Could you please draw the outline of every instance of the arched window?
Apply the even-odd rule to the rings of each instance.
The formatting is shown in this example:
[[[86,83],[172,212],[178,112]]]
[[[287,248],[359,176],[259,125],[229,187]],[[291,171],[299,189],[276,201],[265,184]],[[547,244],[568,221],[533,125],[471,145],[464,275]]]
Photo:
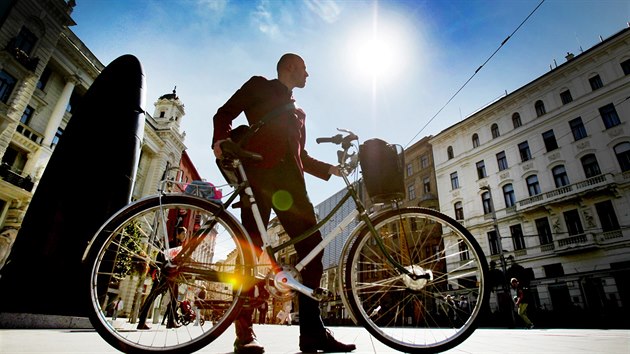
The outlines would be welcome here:
[[[532,175],[528,177],[527,176],[526,181],[527,185],[529,194],[530,196],[534,196],[540,194],[541,192],[540,186],[538,180],[537,175]]]
[[[560,165],[553,168],[552,167],[552,172],[554,179],[556,187],[559,188],[568,185],[570,182],[564,165]]]
[[[464,215],[462,202],[460,201],[454,203],[455,219],[458,220],[464,220]]]
[[[475,148],[479,146],[479,139],[478,134],[474,133],[476,134],[473,134],[472,139],[473,148]]]
[[[482,197],[482,202],[484,213],[484,214],[488,214],[492,212],[493,211],[492,207],[492,203],[489,192],[484,192],[481,197]]]
[[[507,208],[511,207],[515,205],[515,197],[514,193],[513,186],[512,184],[507,184],[502,188],[503,190],[504,197],[506,208]]]
[[[453,159],[454,155],[452,146],[448,146],[447,151],[447,156],[449,160],[452,159]]]
[[[499,129],[497,124],[496,123],[492,125],[491,128],[492,137],[493,139],[499,137],[500,135]]]
[[[522,126],[521,118],[519,113],[517,112],[516,112],[512,115],[512,119],[513,125],[515,129],[521,126]]]
[[[544,104],[542,100],[538,100],[535,104],[535,108],[537,116],[539,117],[545,114],[546,112]]]
[[[630,170],[630,143],[626,142],[618,144],[614,147],[614,151],[620,166],[621,170],[625,172],[626,171]]]
[[[588,178],[596,176],[601,174],[601,171],[599,167],[598,162],[595,155],[593,154],[589,154],[584,156],[580,159],[582,164],[583,169],[585,173],[586,178]]]

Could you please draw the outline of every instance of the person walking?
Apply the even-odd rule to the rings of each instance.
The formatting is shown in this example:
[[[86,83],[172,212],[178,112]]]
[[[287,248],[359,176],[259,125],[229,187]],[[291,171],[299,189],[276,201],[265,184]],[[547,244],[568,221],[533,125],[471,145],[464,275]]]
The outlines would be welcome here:
[[[534,325],[527,315],[527,311],[530,298],[529,293],[529,289],[521,285],[517,278],[511,278],[510,282],[513,289],[515,289],[517,293],[515,297],[515,305],[518,314],[522,319],[525,323],[528,329],[533,329]]]
[[[328,181],[331,175],[340,176],[339,167],[312,158],[305,149],[306,135],[305,125],[306,115],[302,109],[296,108],[292,89],[305,87],[308,75],[304,60],[297,54],[287,53],[280,58],[276,67],[278,78],[269,80],[261,76],[253,76],[219,108],[213,118],[214,130],[212,144],[214,154],[217,159],[222,159],[221,143],[231,137],[232,121],[244,112],[250,127],[265,118],[265,123],[256,133],[250,136],[244,147],[246,150],[260,154],[264,159],[259,162],[243,161],[265,228],[267,228],[272,208],[289,236],[293,238],[317,224],[313,206],[308,197],[304,175],[305,172]],[[303,294],[298,294],[300,326],[299,347],[304,352],[348,352],[357,348],[354,344],[344,344],[335,340],[330,331],[326,329],[322,321],[318,302]],[[264,352],[264,348],[257,340],[252,327],[252,309],[241,312],[235,323],[236,331],[235,354],[258,354]],[[304,286],[318,289],[323,272],[322,257],[322,252],[301,271]],[[241,208],[241,220],[257,247],[257,253],[261,252],[262,241],[250,208],[246,206]],[[310,237],[294,245],[299,259],[304,257],[323,239],[319,231]]]

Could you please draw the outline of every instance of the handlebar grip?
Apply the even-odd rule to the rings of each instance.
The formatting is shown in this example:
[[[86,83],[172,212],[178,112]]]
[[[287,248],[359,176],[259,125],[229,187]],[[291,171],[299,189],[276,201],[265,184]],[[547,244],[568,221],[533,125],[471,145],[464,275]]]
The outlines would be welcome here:
[[[319,144],[320,143],[332,143],[337,144],[337,145],[341,143],[343,139],[343,136],[340,134],[335,135],[335,136],[327,138],[322,137],[320,138],[316,138],[316,142]]]

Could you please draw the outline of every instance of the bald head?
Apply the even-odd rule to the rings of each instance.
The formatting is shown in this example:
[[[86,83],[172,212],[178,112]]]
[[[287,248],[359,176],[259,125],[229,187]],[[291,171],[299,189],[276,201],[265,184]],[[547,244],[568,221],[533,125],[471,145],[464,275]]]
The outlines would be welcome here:
[[[308,74],[306,71],[306,66],[303,59],[299,55],[291,53],[285,53],[279,60],[277,64],[278,79],[291,90],[296,87],[303,88],[305,85]]]

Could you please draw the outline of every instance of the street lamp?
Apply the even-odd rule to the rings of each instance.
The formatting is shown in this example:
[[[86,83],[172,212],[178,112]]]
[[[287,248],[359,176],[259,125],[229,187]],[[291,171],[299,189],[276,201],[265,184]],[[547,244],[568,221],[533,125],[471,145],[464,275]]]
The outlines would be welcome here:
[[[506,297],[511,300],[510,291],[510,285],[508,285],[509,279],[507,279],[507,268],[503,250],[502,243],[497,220],[496,215],[491,188],[488,185],[480,186],[480,190],[485,191],[489,193],[489,204],[492,217],[493,221],[493,227],[496,235],[499,257],[504,278],[502,286]],[[515,322],[514,312],[512,308],[510,308],[511,325],[514,326]]]

